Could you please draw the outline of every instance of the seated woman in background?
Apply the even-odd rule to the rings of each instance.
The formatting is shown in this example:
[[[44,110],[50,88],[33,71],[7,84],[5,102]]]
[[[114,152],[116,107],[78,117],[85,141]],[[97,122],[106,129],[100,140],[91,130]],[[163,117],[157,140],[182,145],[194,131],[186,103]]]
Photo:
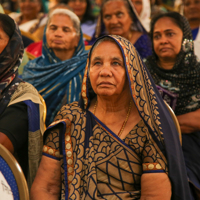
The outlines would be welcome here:
[[[59,110],[63,104],[70,103],[80,98],[81,86],[87,58],[88,53],[85,49],[80,24],[79,18],[71,11],[67,9],[62,8],[57,8],[50,13],[48,21],[43,40],[42,52],[42,56],[28,62],[24,69],[22,76],[23,80],[24,80],[34,85],[39,92],[43,97],[46,103],[47,107],[47,120],[46,122],[48,126],[53,120],[56,114]]]
[[[35,180],[31,190],[31,196],[32,200],[42,199],[85,199],[89,200],[96,199],[115,199],[126,200],[130,199],[153,200],[175,200],[179,199],[184,200],[190,200],[189,188],[182,152],[177,132],[172,119],[154,84],[133,45],[127,40],[119,36],[105,36],[98,40],[93,46],[89,55],[88,63],[86,68],[82,86],[81,99],[79,103],[77,102],[63,106],[53,122],[45,134],[45,143],[41,163]]]
[[[194,42],[194,49],[195,53],[200,60],[200,1],[198,0],[184,0],[183,3],[183,11],[184,15],[187,19],[189,21],[190,27],[192,31],[192,34]]]
[[[19,26],[20,30],[26,33],[29,33],[26,35],[30,35],[30,33],[33,38],[34,36],[36,40],[38,40],[42,39],[44,28],[47,22],[47,15],[41,12],[42,5],[41,0],[19,0],[19,3],[20,13],[16,13],[14,12],[9,14],[9,16],[13,18]]]
[[[195,199],[200,199],[200,178],[199,180],[200,168],[200,124],[199,122],[200,118],[200,63],[198,63],[194,54],[192,35],[188,21],[181,15],[175,12],[160,14],[153,19],[151,23],[151,37],[153,45],[153,55],[148,58],[146,64],[155,82],[161,91],[165,96],[164,98],[174,107],[182,132],[182,147],[185,159],[190,185]]]
[[[90,0],[64,0],[63,3],[67,3],[67,4],[71,9],[72,7],[73,12],[78,16],[81,23],[81,27],[83,34],[84,41],[85,40],[90,41],[95,31],[96,25],[96,20],[94,16],[92,15],[92,11],[91,4]]]
[[[8,15],[0,14],[0,143],[4,145],[9,151],[15,155],[28,181],[29,189],[34,179],[41,157],[43,143],[42,141],[42,137],[44,130],[43,112],[44,108],[37,91],[33,86],[28,83],[23,82],[22,80],[18,78],[18,67],[20,64],[23,54],[23,44],[20,32],[13,19],[11,19]]]
[[[132,0],[104,0],[102,3],[101,10],[101,14],[99,22],[96,31],[95,38],[90,42],[92,43],[99,36],[106,33],[115,35],[119,35],[125,38],[131,42],[139,53],[142,58],[142,59],[152,54],[151,46],[151,42],[149,36],[148,36],[146,31],[139,20],[137,16],[137,14],[131,1]],[[103,30],[106,29],[105,31]]]

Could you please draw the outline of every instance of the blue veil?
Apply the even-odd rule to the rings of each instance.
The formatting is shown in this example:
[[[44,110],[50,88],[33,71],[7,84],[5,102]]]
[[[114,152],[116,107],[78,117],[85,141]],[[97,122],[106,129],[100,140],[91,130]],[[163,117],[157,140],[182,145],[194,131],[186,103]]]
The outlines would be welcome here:
[[[46,124],[49,125],[53,120],[56,114],[63,104],[70,103],[74,101],[79,100],[80,96],[82,80],[87,58],[88,53],[85,49],[84,45],[82,32],[81,31],[79,43],[77,47],[72,58],[64,61],[61,61],[48,46],[46,39],[46,27],[44,31],[42,51],[42,56],[39,57],[33,60],[28,62],[26,66],[24,67],[24,71],[22,77],[23,80],[28,82],[32,84],[37,89],[44,99],[46,103],[47,107],[47,119]]]

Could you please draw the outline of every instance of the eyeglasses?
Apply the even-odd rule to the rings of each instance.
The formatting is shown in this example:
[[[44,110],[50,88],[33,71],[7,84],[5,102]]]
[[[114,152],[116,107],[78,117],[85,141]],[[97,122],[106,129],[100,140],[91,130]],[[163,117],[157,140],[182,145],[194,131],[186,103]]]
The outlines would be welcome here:
[[[81,3],[86,3],[86,0],[69,0],[69,2],[74,3],[78,2]]]

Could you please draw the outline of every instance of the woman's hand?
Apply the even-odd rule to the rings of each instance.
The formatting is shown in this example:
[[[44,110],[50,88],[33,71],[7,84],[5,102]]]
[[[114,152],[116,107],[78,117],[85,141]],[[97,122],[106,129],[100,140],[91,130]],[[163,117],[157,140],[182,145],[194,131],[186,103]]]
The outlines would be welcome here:
[[[177,118],[179,122],[181,130],[182,133],[185,134],[194,133],[192,132],[200,131],[200,109],[196,109],[198,110],[191,112],[181,115],[177,116]]]
[[[60,195],[61,185],[61,174],[60,169],[61,171],[60,161],[55,160],[45,156],[42,156],[41,162],[39,168],[37,172],[36,177],[31,188],[30,196],[31,196],[30,200],[40,200],[38,199],[45,200],[58,200]]]

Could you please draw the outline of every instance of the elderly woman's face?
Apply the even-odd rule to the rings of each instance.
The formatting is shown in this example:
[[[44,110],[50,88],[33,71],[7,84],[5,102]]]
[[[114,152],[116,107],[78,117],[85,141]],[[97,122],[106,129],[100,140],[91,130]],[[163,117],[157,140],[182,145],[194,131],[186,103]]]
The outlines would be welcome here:
[[[1,27],[0,28],[0,55],[4,49],[7,45],[9,41],[9,36],[5,33]]]
[[[164,18],[161,18],[155,23],[153,33],[153,40],[154,50],[160,60],[166,60],[170,61],[170,60],[174,62],[175,61],[178,54],[180,52],[183,38],[183,34],[182,30],[178,27],[178,25],[173,22],[171,18],[167,17],[162,17]]]
[[[33,16],[37,17],[37,15],[41,9],[41,4],[39,0],[20,0],[19,3],[20,9],[20,13],[21,11],[22,15]]]
[[[198,19],[200,19],[200,0],[187,0],[183,1],[184,3],[184,13],[185,17],[189,20]]]
[[[79,40],[79,37],[78,37],[75,29],[71,20],[67,15],[61,14],[55,14],[51,19],[47,27],[46,34],[47,42],[50,48],[54,49],[52,50],[59,50],[57,51],[65,50],[63,51],[75,49],[78,44]]]
[[[110,97],[115,97],[122,94],[122,93],[125,89],[126,75],[122,54],[119,48],[115,43],[109,41],[105,41],[101,43],[93,50],[91,57],[90,64],[90,69],[89,73],[90,79],[91,84],[94,91],[97,95],[105,97],[109,96]]]
[[[108,1],[104,6],[102,11],[103,17],[103,21],[107,30],[109,34],[118,35],[122,36],[123,37],[128,38],[129,33],[132,22],[132,20],[125,6],[123,1]]]

